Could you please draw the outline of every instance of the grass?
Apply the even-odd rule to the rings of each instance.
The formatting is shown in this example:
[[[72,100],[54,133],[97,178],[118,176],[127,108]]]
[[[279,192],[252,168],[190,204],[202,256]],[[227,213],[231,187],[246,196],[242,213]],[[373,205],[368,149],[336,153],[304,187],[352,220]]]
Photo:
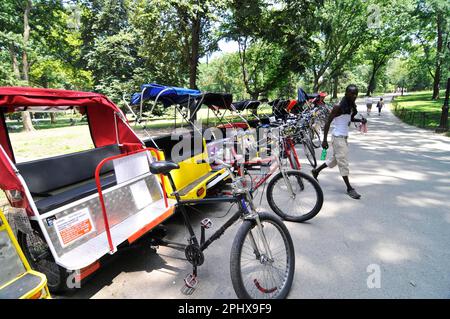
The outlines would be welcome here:
[[[412,125],[429,129],[434,129],[439,126],[442,109],[444,102],[441,91],[441,98],[437,100],[431,100],[432,92],[430,91],[422,91],[420,92],[413,92],[408,94],[408,95],[396,97],[393,103],[394,113],[404,122]],[[450,132],[447,132],[447,136],[450,136]]]
[[[10,133],[10,137],[17,163],[42,158],[72,153],[93,148],[94,146],[92,142],[88,126],[86,125],[82,125],[80,126],[73,126],[61,128],[54,128],[42,130],[37,130],[33,132],[26,132]]]
[[[93,148],[94,146],[92,142],[88,126],[86,125],[72,126],[60,128],[54,128],[42,130],[38,130],[31,132],[13,132],[9,134],[12,145],[17,163],[48,157],[72,153]],[[0,209],[7,201],[3,192],[0,192]]]

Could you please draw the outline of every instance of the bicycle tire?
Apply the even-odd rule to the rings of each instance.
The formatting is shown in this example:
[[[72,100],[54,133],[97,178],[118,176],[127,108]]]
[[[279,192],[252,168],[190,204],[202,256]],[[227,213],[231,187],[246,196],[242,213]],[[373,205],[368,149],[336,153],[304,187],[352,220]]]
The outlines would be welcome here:
[[[302,142],[303,150],[304,152],[306,157],[313,168],[316,168],[317,166],[317,160],[315,156],[315,151],[311,141],[309,140],[305,140]]]
[[[293,177],[298,181],[299,188],[295,195],[294,201],[300,193],[305,194],[304,197],[307,196],[307,192],[311,189],[310,197],[315,196],[315,200],[313,199],[306,200],[301,198],[304,206],[309,201],[313,202],[310,209],[306,209],[306,211],[294,214],[293,211],[301,209],[302,204],[288,200],[288,190],[286,185],[286,190],[281,189],[280,196],[274,196],[274,189],[278,183],[284,180],[283,176],[281,172],[277,173],[271,180],[268,185],[266,195],[269,206],[276,214],[286,221],[299,222],[303,222],[311,219],[319,213],[323,205],[324,197],[323,192],[318,182],[312,177],[302,172],[290,170],[285,172],[288,178]],[[280,203],[287,206],[285,207],[287,208],[281,207]]]
[[[17,240],[22,250],[32,269],[40,272],[46,275],[47,279],[47,285],[51,293],[63,293],[69,291],[70,289],[67,285],[67,280],[70,274],[66,269],[56,264],[51,254],[50,249],[43,238],[37,231],[33,230],[33,234],[26,234],[20,231],[18,233]],[[33,247],[30,247],[34,244],[43,244],[47,247],[45,248],[47,254],[50,254],[50,258],[43,260],[37,261],[33,253],[32,254]],[[47,267],[42,263],[43,261],[49,266]],[[41,243],[37,242],[41,240]]]
[[[321,146],[321,139],[320,134],[316,128],[314,127],[311,128],[311,129],[313,132],[313,139],[312,137],[311,142],[314,148],[320,148]]]
[[[293,242],[289,232],[287,228],[284,224],[277,216],[267,213],[259,213],[259,218],[264,229],[264,236],[268,237],[268,233],[273,233],[282,240],[285,250],[283,255],[274,261],[267,261],[265,255],[255,256],[256,251],[251,248],[244,247],[248,242],[249,235],[258,232],[250,232],[257,226],[256,219],[248,219],[243,222],[238,231],[232,245],[230,261],[230,271],[233,287],[238,298],[245,299],[257,299],[261,298],[280,299],[285,299],[291,288],[295,270],[295,254]],[[285,272],[282,277],[281,285],[273,287],[269,290],[264,288],[265,282],[262,287],[260,282],[264,281],[264,276],[270,270],[275,270],[276,265],[286,259],[286,266],[281,268]],[[260,271],[258,277],[250,277],[250,281],[246,282],[243,273],[244,268],[241,262],[248,254],[251,262],[261,266],[262,275]],[[275,241],[272,236],[268,242],[272,248]],[[255,296],[251,296],[253,292],[260,293]],[[283,252],[277,250],[277,256]],[[243,252],[247,248],[250,253]],[[271,279],[276,279],[272,275]],[[270,278],[266,275],[265,279]]]

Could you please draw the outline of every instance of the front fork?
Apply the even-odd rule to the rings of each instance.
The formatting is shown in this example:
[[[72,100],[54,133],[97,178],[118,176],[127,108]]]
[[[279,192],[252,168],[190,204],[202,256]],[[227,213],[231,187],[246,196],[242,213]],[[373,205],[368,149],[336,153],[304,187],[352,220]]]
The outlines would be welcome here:
[[[247,211],[251,217],[250,218],[254,219],[256,223],[257,229],[263,244],[265,253],[269,260],[273,260],[272,252],[271,251],[264,232],[263,226],[260,219],[259,214],[257,213],[252,200],[249,192],[247,190],[246,195],[247,201],[250,207],[249,208],[243,198],[241,202],[243,209]],[[258,246],[254,237],[253,230],[250,230],[250,239],[253,250],[257,259],[261,260],[261,250]]]
[[[285,169],[282,168],[282,164],[279,158],[277,156],[276,159],[279,169],[286,184],[288,189],[288,191],[291,195],[292,198],[295,198],[296,195],[294,191],[287,175]]]

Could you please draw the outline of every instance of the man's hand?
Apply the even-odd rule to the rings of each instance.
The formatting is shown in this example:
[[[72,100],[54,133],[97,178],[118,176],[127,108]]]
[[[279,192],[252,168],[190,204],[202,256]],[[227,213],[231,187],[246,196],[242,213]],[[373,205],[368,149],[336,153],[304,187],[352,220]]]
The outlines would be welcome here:
[[[324,140],[322,143],[322,148],[324,149],[328,149],[329,146],[327,140]]]
[[[361,121],[362,124],[366,124],[367,123],[367,119],[366,118],[362,118]]]

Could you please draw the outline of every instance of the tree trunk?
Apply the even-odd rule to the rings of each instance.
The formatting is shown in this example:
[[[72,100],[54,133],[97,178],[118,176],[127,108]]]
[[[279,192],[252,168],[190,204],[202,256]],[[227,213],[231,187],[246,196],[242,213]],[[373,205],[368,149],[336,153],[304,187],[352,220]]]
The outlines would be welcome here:
[[[13,43],[10,43],[9,49],[12,63],[14,76],[18,80],[20,80],[20,72],[19,65],[16,54],[15,50],[14,45]]]
[[[32,5],[32,0],[27,0],[24,11],[24,22],[23,43],[24,47],[22,57],[22,79],[27,86],[29,83],[29,68],[27,51],[27,47],[29,39],[30,34],[29,17]],[[30,112],[24,111],[22,116],[23,126],[26,131],[35,131],[31,120]]]
[[[23,47],[22,62],[22,78],[26,83],[28,86],[29,78],[29,68],[27,51],[27,47],[29,39],[30,34],[29,17],[31,9],[32,4],[31,0],[27,0],[26,5],[24,11],[24,24],[23,41],[24,49]]]
[[[375,65],[375,62],[372,70],[370,79],[367,87],[367,91],[366,96],[371,96],[374,91],[376,87],[376,74],[378,70],[379,67]]]
[[[440,87],[441,73],[442,57],[441,57],[443,49],[443,24],[444,22],[442,13],[438,13],[436,19],[437,17],[437,50],[436,54],[435,73],[433,85],[433,94],[432,99],[435,100],[439,99],[439,91]]]
[[[189,62],[189,83],[191,89],[197,89],[196,81],[197,77],[198,65],[199,56],[200,34],[200,18],[198,12],[197,15],[192,22],[192,31],[191,35],[192,39],[191,45],[191,52]],[[190,117],[193,121],[197,120],[197,115],[194,109],[190,109]]]
[[[318,75],[314,75],[314,81],[313,88],[313,92],[317,92],[319,90],[320,86],[319,81],[320,77]]]
[[[448,122],[449,109],[450,89],[450,76],[447,80],[446,94],[445,97],[444,104],[442,108],[441,116],[440,120],[440,124],[436,131],[439,132],[443,132],[448,131],[449,127]]]
[[[48,113],[50,114],[50,120],[51,124],[56,124],[56,114],[53,112]]]
[[[333,86],[332,99],[336,99],[338,98],[337,94],[338,96],[338,84],[339,78],[336,76],[333,81]]]
[[[190,87],[191,89],[195,89],[197,88],[196,84],[198,64],[199,56],[200,34],[200,19],[198,15],[197,16],[193,21],[192,26],[192,44],[190,62]]]

